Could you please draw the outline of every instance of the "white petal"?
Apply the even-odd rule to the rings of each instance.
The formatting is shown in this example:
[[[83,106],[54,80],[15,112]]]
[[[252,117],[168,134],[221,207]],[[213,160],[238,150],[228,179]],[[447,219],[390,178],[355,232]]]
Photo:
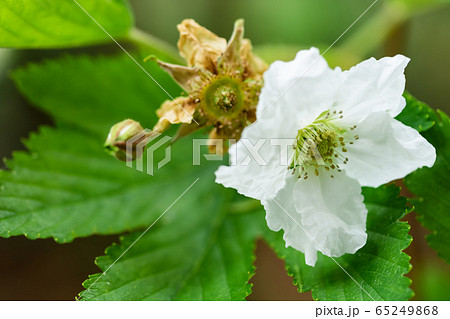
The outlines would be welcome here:
[[[404,177],[408,174],[423,166],[431,167],[434,163],[436,158],[436,153],[434,147],[429,143],[414,129],[404,125],[400,122],[394,119],[387,112],[380,112],[369,115],[354,131],[348,131],[352,135],[356,134],[360,138],[352,145],[348,145],[348,153],[349,162],[343,166],[348,175],[358,180],[362,186],[377,187],[390,181]]]
[[[361,194],[361,187],[357,181],[349,177],[343,172],[335,172],[332,179],[329,173],[323,170],[319,176],[311,176],[306,180],[302,179],[295,184],[294,191],[294,201],[296,209],[301,215],[302,223],[309,235],[313,240],[314,247],[325,255],[333,257],[338,257],[346,253],[354,253],[359,249],[365,245],[367,237],[366,231],[366,226],[367,210],[363,202],[363,197]]]
[[[308,265],[314,266],[317,258],[317,251],[321,251],[325,256],[338,257],[346,253],[354,253],[365,244],[367,237],[365,230],[367,211],[363,203],[360,185],[354,180],[346,176],[343,172],[335,174],[333,179],[324,171],[318,176],[310,176],[308,180],[293,178],[288,179],[284,188],[279,191],[275,198],[269,199],[263,203],[267,213],[266,218],[269,228],[275,231],[283,229],[286,246],[290,246],[305,253],[305,258]]]
[[[306,233],[303,225],[302,224],[300,215],[295,208],[293,198],[293,189],[297,180],[297,176],[291,176],[286,181],[285,187],[279,191],[275,198],[270,198],[263,202],[266,212],[266,220],[269,228],[274,231],[284,230],[284,234],[283,237],[286,243],[286,247],[290,246],[304,253],[306,262],[309,265],[314,266],[317,259],[317,250]]]
[[[312,48],[309,50],[304,50],[299,52],[294,60],[289,62],[275,61],[264,74],[264,86],[261,93],[257,109],[257,117],[259,121],[262,118],[276,118],[278,123],[284,125],[295,125],[297,130],[309,124],[316,119],[319,114],[328,109],[333,103],[340,80],[341,70],[339,69],[332,70],[316,48]]]
[[[399,114],[405,106],[405,100],[402,96],[405,88],[405,81],[404,70],[410,59],[401,55],[397,55],[394,57],[386,57],[379,60],[372,58],[362,62],[349,70],[343,72],[343,80],[337,99],[337,107],[344,111],[344,121],[357,123],[373,112],[386,111],[393,117]]]
[[[286,177],[289,173],[287,169],[288,165],[287,161],[282,161],[280,146],[273,145],[274,139],[278,137],[283,138],[267,118],[256,122],[244,130],[241,138],[237,143],[232,145],[229,150],[230,166],[220,166],[216,173],[216,182],[222,184],[226,187],[235,188],[240,194],[257,199],[262,200],[274,195],[284,186]],[[291,146],[294,139],[287,139]],[[287,154],[287,147],[284,148]],[[259,149],[258,145],[262,145]]]
[[[264,81],[266,90],[272,92],[279,94],[286,90],[301,76],[304,78],[314,78],[330,70],[330,69],[326,61],[320,54],[319,50],[314,47],[308,50],[302,50],[297,53],[295,59],[287,62],[281,61],[276,61],[270,65],[268,69],[264,74]]]

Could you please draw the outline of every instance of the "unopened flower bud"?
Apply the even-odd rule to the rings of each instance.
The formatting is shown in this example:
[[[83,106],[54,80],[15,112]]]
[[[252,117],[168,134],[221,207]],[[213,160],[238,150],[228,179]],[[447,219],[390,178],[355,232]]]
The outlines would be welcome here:
[[[131,119],[127,119],[114,125],[111,129],[105,142],[104,146],[107,152],[122,161],[130,161],[134,160],[142,155],[142,152],[146,145],[152,137],[159,133],[148,130],[144,130],[142,126],[137,122]]]

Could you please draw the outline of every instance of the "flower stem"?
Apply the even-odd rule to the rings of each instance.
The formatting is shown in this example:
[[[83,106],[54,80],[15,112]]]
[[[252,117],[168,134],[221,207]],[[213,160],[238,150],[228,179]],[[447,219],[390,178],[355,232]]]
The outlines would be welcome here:
[[[175,47],[166,42],[147,33],[137,28],[133,28],[129,33],[126,39],[144,51],[151,51],[151,53],[155,55],[160,56],[167,62],[178,63],[184,64]],[[167,60],[172,60],[168,62]]]

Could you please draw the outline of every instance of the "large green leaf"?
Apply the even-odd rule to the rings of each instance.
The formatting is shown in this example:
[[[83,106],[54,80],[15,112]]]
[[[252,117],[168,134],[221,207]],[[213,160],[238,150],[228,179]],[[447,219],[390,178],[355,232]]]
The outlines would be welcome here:
[[[105,31],[114,37],[125,36],[133,26],[133,19],[126,0],[5,0],[1,0],[0,5],[0,47],[29,48],[51,48],[70,47],[82,45],[99,43],[111,40]],[[92,20],[97,21],[104,31]]]
[[[407,176],[405,180],[407,187],[419,198],[411,199],[419,220],[425,227],[432,231],[427,237],[430,246],[436,250],[440,256],[448,262],[450,262],[450,161],[450,118],[444,113],[438,111],[439,117],[437,124],[432,128],[423,134],[428,141],[433,144],[437,152],[437,157],[436,162],[432,168],[423,168]]]
[[[247,282],[254,273],[253,265],[255,244],[255,238],[266,228],[263,211],[243,214],[230,214],[233,191],[225,190],[218,185],[213,185],[213,180],[205,179],[195,186],[196,190],[205,193],[200,203],[193,197],[186,198],[183,203],[184,211],[176,212],[168,211],[164,224],[154,226],[140,239],[141,231],[124,237],[119,245],[114,245],[107,249],[106,256],[98,258],[97,264],[103,272],[111,267],[104,275],[98,274],[92,276],[84,283],[85,291],[80,294],[82,300],[243,300],[251,291],[251,285]],[[137,239],[136,244],[132,243]]]
[[[171,148],[173,161],[151,176],[127,167],[122,163],[113,159],[102,150],[102,143],[91,136],[72,130],[43,128],[39,135],[33,135],[27,144],[31,154],[22,152],[16,153],[13,160],[6,162],[12,171],[2,171],[0,176],[2,188],[0,195],[0,236],[6,237],[23,234],[32,239],[52,237],[59,242],[66,242],[78,237],[94,234],[112,234],[147,225],[154,221],[165,208],[175,199],[174,194],[181,193],[194,179],[206,174],[200,169],[191,169],[183,155],[190,156],[188,148],[181,148],[176,145]],[[201,193],[194,191],[188,194],[201,202]],[[209,178],[214,175],[210,171]],[[177,206],[175,210],[184,208]]]
[[[28,67],[15,73],[14,77],[20,88],[30,100],[52,115],[56,120],[58,129],[43,128],[39,134],[35,134],[25,144],[31,152],[17,152],[7,164],[11,171],[0,171],[0,237],[24,234],[31,238],[41,238],[52,237],[61,242],[69,241],[76,237],[94,234],[111,234],[150,224],[174,199],[173,195],[181,192],[202,173],[200,167],[192,168],[189,143],[173,145],[173,161],[152,176],[139,172],[116,161],[103,151],[103,142],[111,125],[128,117],[140,120],[145,127],[152,127],[156,120],[154,110],[168,97],[155,83],[126,56],[103,58],[82,57],[66,58]],[[166,89],[176,96],[180,90],[156,65],[151,64],[148,70]],[[197,197],[202,195],[193,191]]]
[[[411,298],[413,294],[409,287],[411,281],[405,275],[411,268],[409,263],[410,257],[401,251],[410,245],[412,238],[408,235],[409,227],[407,223],[398,221],[406,214],[406,199],[398,197],[399,189],[393,186],[375,189],[365,188],[363,192],[368,213],[367,229],[368,239],[365,246],[353,255],[347,254],[333,260],[320,254],[316,266],[312,267],[305,265],[303,254],[291,248],[285,248],[281,232],[276,233],[272,232],[265,235],[266,239],[275,250],[279,256],[285,260],[288,273],[294,278],[294,283],[298,288],[302,292],[311,290],[314,298],[320,300],[373,300],[405,300]]]

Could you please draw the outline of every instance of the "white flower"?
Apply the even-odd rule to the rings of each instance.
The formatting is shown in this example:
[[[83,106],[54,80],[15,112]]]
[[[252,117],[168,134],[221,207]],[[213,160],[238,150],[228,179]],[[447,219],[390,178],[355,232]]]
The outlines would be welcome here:
[[[264,83],[257,110],[257,121],[243,131],[241,140],[229,149],[231,166],[221,166],[216,173],[218,183],[234,188],[240,193],[261,201],[267,213],[266,218],[269,228],[275,231],[283,229],[286,246],[291,246],[304,253],[308,265],[315,266],[318,250],[328,256],[337,257],[347,253],[354,253],[366,243],[366,219],[367,213],[361,193],[361,186],[377,187],[390,181],[401,178],[422,166],[432,166],[435,160],[435,149],[415,130],[394,119],[406,105],[402,96],[405,86],[404,70],[410,59],[400,55],[379,59],[370,58],[347,71],[330,69],[316,48],[298,52],[294,61],[273,63],[264,75]],[[255,161],[248,162],[249,153],[248,144],[256,145],[259,140],[283,138],[294,140],[289,149],[289,163],[280,166],[280,147],[275,147],[266,141],[258,152],[267,164],[262,166]]]

